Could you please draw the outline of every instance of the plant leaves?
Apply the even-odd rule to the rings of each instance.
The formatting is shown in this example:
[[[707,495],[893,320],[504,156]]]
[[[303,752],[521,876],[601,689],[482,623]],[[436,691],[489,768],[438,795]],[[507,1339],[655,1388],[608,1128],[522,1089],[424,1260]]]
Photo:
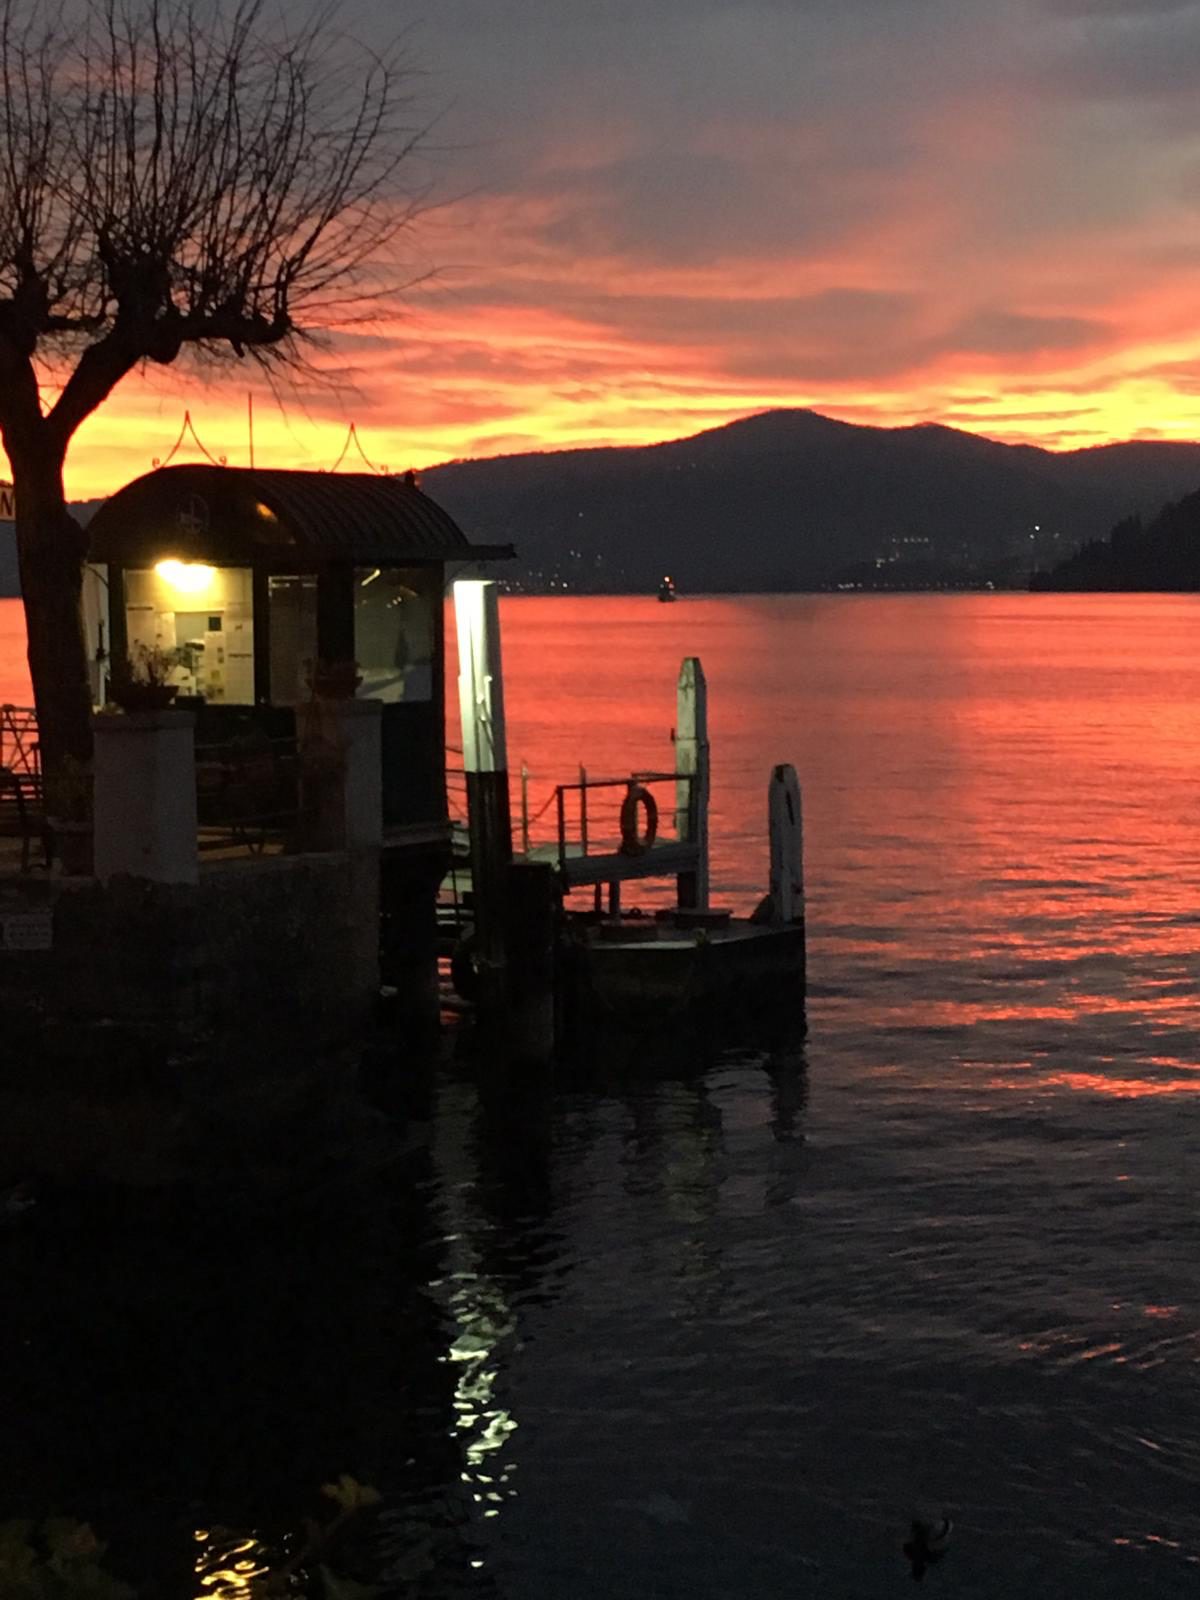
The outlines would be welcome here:
[[[97,1538],[90,1524],[64,1517],[47,1518],[42,1525],[43,1537],[52,1557],[63,1557],[75,1560],[99,1561],[106,1548]]]
[[[0,1523],[0,1561],[12,1559],[22,1552],[26,1552],[32,1556],[30,1541],[34,1527],[33,1522],[25,1519],[13,1519]]]
[[[346,1511],[350,1511],[374,1506],[380,1503],[381,1497],[378,1490],[369,1485],[359,1483],[353,1476],[344,1473],[340,1475],[337,1483],[327,1483],[321,1486],[321,1494],[334,1501]]]

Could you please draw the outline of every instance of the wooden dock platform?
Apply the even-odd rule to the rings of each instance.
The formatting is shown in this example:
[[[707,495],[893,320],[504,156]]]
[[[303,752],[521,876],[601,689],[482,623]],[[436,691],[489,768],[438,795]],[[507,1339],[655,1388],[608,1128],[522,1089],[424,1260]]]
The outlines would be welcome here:
[[[685,1017],[704,1026],[718,1020],[722,1025],[768,1016],[803,1027],[806,995],[805,929],[802,921],[780,927],[719,915],[708,925],[696,926],[667,914],[657,917],[568,923],[566,969],[570,1008],[583,1024],[617,1019],[633,1026],[675,1026]]]
[[[805,1005],[805,943],[799,786],[791,766],[775,767],[768,788],[770,886],[753,918],[738,918],[710,906],[709,857],[710,762],[706,681],[698,657],[685,657],[677,679],[672,768],[597,779],[581,764],[577,781],[557,784],[541,808],[529,806],[529,769],[521,766],[519,829],[512,827],[495,595],[467,594],[458,610],[463,771],[469,826],[467,850],[457,841],[439,905],[439,944],[457,993],[506,1034],[513,1054],[543,1060],[607,1022],[635,1031],[666,1027],[682,1038],[772,1016],[803,1032]],[[675,906],[646,917],[622,907],[623,886],[653,879],[673,881]],[[578,888],[593,891],[587,911],[570,897]],[[531,837],[538,823],[553,836],[548,841]]]

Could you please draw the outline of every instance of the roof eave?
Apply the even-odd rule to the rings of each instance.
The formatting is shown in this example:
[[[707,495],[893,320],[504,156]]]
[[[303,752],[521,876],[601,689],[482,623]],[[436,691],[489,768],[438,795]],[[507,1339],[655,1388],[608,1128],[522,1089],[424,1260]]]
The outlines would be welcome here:
[[[515,546],[509,544],[473,545],[458,554],[451,555],[446,558],[448,562],[480,562],[516,559],[517,554]]]

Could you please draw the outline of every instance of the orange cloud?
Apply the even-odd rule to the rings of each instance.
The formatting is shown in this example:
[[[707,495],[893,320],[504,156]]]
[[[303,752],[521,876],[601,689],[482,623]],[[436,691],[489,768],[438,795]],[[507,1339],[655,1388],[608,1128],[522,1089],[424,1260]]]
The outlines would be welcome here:
[[[1189,110],[1187,66],[1200,52],[1200,21],[1185,9],[1079,0],[1035,0],[1018,30],[1000,7],[932,5],[905,18],[873,0],[797,9],[755,4],[736,27],[716,0],[665,1],[618,30],[566,0],[560,26],[531,15],[500,19],[479,0],[453,0],[444,22],[426,25],[426,44],[467,107],[450,133],[444,188],[470,196],[427,218],[416,243],[439,272],[389,319],[343,331],[319,360],[326,380],[283,389],[282,403],[238,368],[205,386],[178,370],[130,381],[78,435],[67,472],[72,495],[104,494],[166,452],[188,405],[211,452],[247,460],[246,385],[254,389],[258,460],[306,467],[332,464],[354,418],[375,460],[396,468],[501,451],[655,442],[777,406],[810,406],[845,420],[893,425],[937,419],[1007,440],[1067,448],[1131,437],[1200,437],[1200,227],[1195,210],[1199,117]]]

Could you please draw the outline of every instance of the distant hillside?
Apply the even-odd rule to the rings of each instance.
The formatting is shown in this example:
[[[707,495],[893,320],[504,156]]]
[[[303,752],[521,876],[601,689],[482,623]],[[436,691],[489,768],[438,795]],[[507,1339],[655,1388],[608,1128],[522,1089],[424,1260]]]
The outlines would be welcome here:
[[[927,573],[929,584],[990,579],[1023,585],[1033,565],[1046,565],[1127,515],[1151,510],[1165,499],[1200,487],[1200,445],[1138,442],[1058,454],[1029,446],[1010,446],[937,425],[885,429],[844,424],[808,411],[774,411],[670,443],[646,447],[575,450],[452,463],[423,472],[422,485],[478,540],[515,543],[521,559],[510,575],[524,586],[646,590],[669,571],[682,591],[806,588],[867,581],[888,588],[889,570]]]
[[[1152,515],[1162,504],[1200,490],[1200,444],[1132,442],[1058,454],[1030,446],[1012,446],[935,424],[893,429],[850,425],[802,409],[768,412],[678,441],[645,447],[583,449],[450,463],[423,472],[422,484],[478,542],[514,543],[520,558],[501,572],[517,588],[650,592],[668,572],[682,592],[859,587],[886,588],[1025,586],[1033,568],[1048,569],[1123,518]],[[15,561],[10,532],[0,525],[0,593],[15,593]],[[87,517],[97,501],[76,508]]]
[[[1200,591],[1200,491],[1166,505],[1145,527],[1137,515],[1120,521],[1105,540],[1094,540],[1048,571],[1035,574],[1030,586],[1036,590],[1133,591]]]

